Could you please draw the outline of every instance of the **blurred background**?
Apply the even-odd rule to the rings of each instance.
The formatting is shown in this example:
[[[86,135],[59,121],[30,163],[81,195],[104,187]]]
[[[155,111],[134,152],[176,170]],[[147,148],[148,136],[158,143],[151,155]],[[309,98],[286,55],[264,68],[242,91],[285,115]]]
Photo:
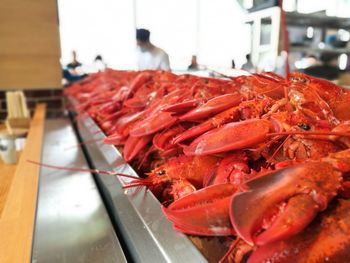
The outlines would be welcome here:
[[[253,62],[256,66],[267,67],[267,71],[275,66],[267,65],[270,59],[272,65],[279,54],[279,35],[280,23],[278,11],[272,7],[278,5],[277,1],[229,0],[219,0],[215,1],[205,0],[135,0],[131,1],[105,0],[78,0],[72,1],[58,0],[58,5],[62,55],[61,64],[67,64],[71,59],[71,50],[77,50],[80,61],[84,64],[89,64],[97,54],[102,54],[108,66],[115,68],[126,69],[136,68],[135,45],[135,28],[147,28],[152,32],[151,41],[169,53],[172,70],[186,70],[192,55],[196,55],[200,64],[218,67],[230,67],[233,58],[236,67],[240,68],[246,61],[246,54],[252,53]],[[283,5],[284,10],[288,12],[287,19],[291,49],[291,69],[304,68],[308,63],[301,59],[313,55],[318,58],[322,50],[337,53],[340,68],[345,69],[347,62],[347,56],[346,43],[350,36],[348,29],[349,24],[348,19],[340,19],[350,16],[350,1],[344,0],[328,0],[323,1],[311,0],[284,0]],[[294,15],[297,13],[304,14],[303,19]],[[332,37],[338,41],[331,46]],[[321,19],[336,18],[327,20]]]
[[[292,71],[301,71],[313,76],[325,78],[346,87],[350,84],[348,56],[350,52],[350,0],[221,0],[43,0],[32,1],[20,0],[2,0],[0,11],[0,119],[6,117],[6,101],[2,91],[13,90],[24,90],[30,110],[38,102],[50,102],[49,114],[60,115],[63,109],[62,88],[67,85],[92,73],[108,68],[124,70],[140,70],[138,63],[139,48],[136,43],[135,32],[136,28],[146,28],[151,32],[150,40],[153,45],[160,48],[168,55],[172,72],[184,73],[189,71],[193,74],[208,76],[215,72],[232,75],[273,71],[285,77],[288,68]]]
[[[112,67],[125,69],[136,68],[136,55],[135,28],[148,28],[151,32],[151,41],[169,53],[172,69],[186,70],[192,56],[196,54],[202,63],[210,65],[230,66],[232,58],[236,58],[238,64],[243,64],[245,60],[245,53],[250,51],[249,28],[242,23],[244,13],[242,8],[237,1],[227,0],[212,1],[208,0],[180,0],[176,1],[150,0],[119,1],[113,0],[90,0],[86,1],[82,0],[71,1],[58,0],[62,57],[63,65],[71,60],[71,50],[78,50],[80,62],[89,63],[100,52],[106,59],[106,63]]]

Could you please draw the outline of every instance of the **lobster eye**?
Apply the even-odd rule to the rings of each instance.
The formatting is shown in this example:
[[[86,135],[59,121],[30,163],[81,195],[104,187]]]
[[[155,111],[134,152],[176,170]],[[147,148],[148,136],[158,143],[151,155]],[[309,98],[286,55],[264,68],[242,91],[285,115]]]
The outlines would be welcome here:
[[[300,123],[299,125],[298,123],[298,127],[304,130],[310,130],[311,129],[310,125],[304,123]]]
[[[159,175],[164,175],[165,174],[165,170],[162,169],[162,170],[157,171],[156,174]]]

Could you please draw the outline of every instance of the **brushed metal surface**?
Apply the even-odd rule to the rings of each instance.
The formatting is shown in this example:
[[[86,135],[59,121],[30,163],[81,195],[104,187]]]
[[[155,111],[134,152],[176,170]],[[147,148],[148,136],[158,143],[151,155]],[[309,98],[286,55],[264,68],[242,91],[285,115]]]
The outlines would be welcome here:
[[[107,212],[93,178],[90,173],[82,172],[72,172],[45,168],[41,168],[38,203],[32,258],[32,263],[48,263],[71,262],[77,263],[82,262],[87,263],[106,262],[127,262],[125,258]],[[88,168],[80,147],[71,147],[78,143],[76,136],[69,119],[56,119],[46,121],[42,162],[55,165]]]
[[[145,189],[133,189],[123,190],[122,187],[129,179],[104,175],[98,175],[97,180],[105,196],[109,210],[112,212],[112,217],[118,226],[120,232],[128,249],[133,261],[138,262],[208,262],[188,238],[184,234],[174,231],[170,222],[166,219],[161,210],[161,206],[159,202],[149,190]],[[102,144],[102,140],[105,136],[102,134],[91,118],[81,118],[78,124],[79,132],[82,137],[83,141],[87,141],[86,148],[95,168],[99,169],[112,170],[119,173],[123,173],[137,176],[136,172],[127,164],[125,164],[121,155],[114,146]]]

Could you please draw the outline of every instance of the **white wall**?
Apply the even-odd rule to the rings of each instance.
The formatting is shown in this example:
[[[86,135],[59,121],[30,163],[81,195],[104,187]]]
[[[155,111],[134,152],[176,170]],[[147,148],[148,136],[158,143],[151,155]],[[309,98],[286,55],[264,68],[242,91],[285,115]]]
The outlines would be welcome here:
[[[91,64],[97,54],[101,54],[109,67],[124,69],[133,68],[136,66],[135,49],[134,15],[132,1],[104,0],[58,0],[60,23],[61,46],[62,54],[61,64],[67,64],[71,59],[71,50],[76,50],[78,54],[78,60],[85,64]]]
[[[201,62],[207,65],[217,67],[231,67],[231,59],[235,60],[236,67],[246,62],[245,61],[245,55],[250,52],[250,31],[243,23],[243,13],[235,0],[218,0],[214,1],[210,0],[200,0],[200,15],[199,38],[199,58]]]
[[[110,68],[131,69],[136,67],[135,50],[135,27],[148,28],[151,32],[151,41],[156,45],[164,49],[169,55],[172,69],[186,69],[189,64],[192,55],[198,55],[199,63],[215,67],[219,66],[230,67],[233,58],[238,66],[245,62],[245,56],[250,50],[250,38],[249,31],[246,31],[242,21],[243,13],[235,0],[105,0],[58,0],[60,21],[62,60],[62,64],[67,64],[71,58],[71,50],[77,50],[79,62],[90,65],[97,54],[101,54]]]

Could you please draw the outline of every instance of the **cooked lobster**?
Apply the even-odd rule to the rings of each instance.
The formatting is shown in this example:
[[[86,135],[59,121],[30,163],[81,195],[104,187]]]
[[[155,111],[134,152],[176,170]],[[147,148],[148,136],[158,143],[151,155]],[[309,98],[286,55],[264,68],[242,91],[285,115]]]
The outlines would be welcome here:
[[[189,75],[178,75],[161,71],[148,71],[140,72],[107,70],[90,76],[66,89],[65,93],[76,100],[75,109],[81,117],[87,113],[99,124],[107,135],[103,142],[123,147],[124,159],[145,173],[142,179],[120,174],[130,178],[125,187],[145,186],[150,188],[161,201],[165,215],[173,222],[175,229],[193,235],[218,236],[232,236],[236,238],[223,260],[239,262],[248,257],[248,262],[350,262],[349,232],[350,162],[350,91],[324,80],[311,77],[301,73],[291,73],[288,80],[270,72],[227,79],[202,78]]]

